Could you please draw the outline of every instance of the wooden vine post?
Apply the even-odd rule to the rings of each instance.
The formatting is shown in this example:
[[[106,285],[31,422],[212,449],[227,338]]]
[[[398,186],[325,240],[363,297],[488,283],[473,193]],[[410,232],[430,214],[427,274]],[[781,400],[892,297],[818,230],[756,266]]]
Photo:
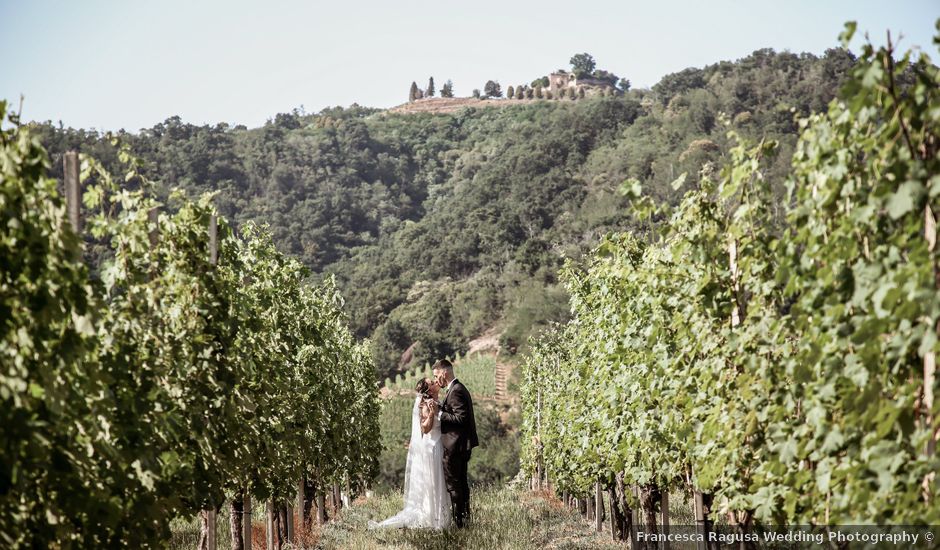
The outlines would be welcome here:
[[[250,494],[246,487],[244,494],[243,505],[243,518],[242,525],[244,546],[246,550],[252,548],[252,502]]]
[[[734,330],[741,324],[744,313],[742,305],[742,300],[740,288],[740,273],[738,265],[738,244],[735,238],[731,236],[728,243],[729,265],[732,281],[732,287],[733,305],[731,313],[731,326]],[[730,513],[736,523],[741,527],[740,519],[736,517],[735,511]],[[743,548],[746,546],[743,541],[739,544]]]
[[[217,510],[214,501],[207,510],[203,510],[205,529],[206,529],[205,550],[217,550],[217,538],[216,534],[217,524]],[[213,215],[210,217],[208,230],[209,238],[209,261],[212,266],[216,266],[218,261],[217,217]],[[153,208],[148,214],[148,219],[152,221],[157,219],[157,214]],[[151,232],[150,238],[153,244],[155,238]],[[249,540],[246,544],[251,545]]]
[[[211,508],[205,511],[206,516],[207,532],[206,542],[207,550],[217,550],[217,542],[216,531],[217,523],[216,512],[214,508]]]
[[[737,240],[731,237],[728,243],[729,266],[732,280],[732,293],[734,300],[731,316],[731,327],[735,328],[740,325],[742,312],[740,306],[739,282]],[[708,520],[708,514],[710,506],[710,496],[696,490],[693,495],[693,503],[694,513],[697,529],[703,540],[707,541],[709,529]],[[699,542],[696,547],[701,549],[709,547],[708,542]]]
[[[633,516],[632,522],[634,526],[638,527],[643,524],[642,511],[642,507],[641,505],[634,508],[631,513]],[[638,485],[632,485],[631,490],[636,502],[640,502],[640,489]]]
[[[302,475],[298,480],[296,501],[295,505],[298,512],[299,525],[295,528],[302,530],[309,525],[307,523],[308,519],[305,513],[306,508],[305,489],[305,481]]]
[[[613,486],[608,489],[608,500],[610,512],[610,532],[612,540],[616,541],[619,540],[618,525],[620,519],[618,516],[618,512],[614,487]]]
[[[212,266],[216,266],[218,262],[218,223],[217,216],[213,214],[210,216],[209,227],[209,242],[210,262]]]
[[[663,489],[661,496],[661,519],[662,533],[665,537],[663,544],[663,550],[669,550],[669,534],[670,530],[669,507],[669,494],[668,487]]]
[[[600,482],[598,480],[595,484],[594,506],[595,514],[595,528],[597,532],[601,532],[603,529],[603,520],[604,512],[603,495]]]
[[[293,507],[289,501],[284,505],[284,510],[286,515],[285,519],[287,540],[291,543],[296,542],[296,534],[294,520]]]
[[[74,232],[79,236],[82,230],[81,209],[81,188],[79,172],[79,162],[78,153],[74,151],[69,151],[64,154],[63,159],[63,166],[65,190],[68,217]]]
[[[709,497],[700,491],[694,491],[694,514],[698,532],[702,535],[703,542],[697,542],[697,549],[708,549],[707,543],[709,530],[707,521]]]
[[[537,404],[536,417],[538,441],[537,446],[538,453],[536,467],[536,490],[541,489],[541,478],[543,467],[542,433],[541,426],[541,406],[542,402],[541,395],[541,381],[538,370],[536,371],[537,383]]]
[[[923,364],[924,404],[926,412],[925,423],[929,436],[925,452],[928,457],[936,453],[937,440],[940,435],[940,431],[935,427],[932,412],[935,401],[934,388],[936,381],[936,356],[933,349],[928,349],[924,356]],[[933,258],[937,242],[937,227],[935,215],[928,204],[925,208],[925,227],[924,231],[932,264],[935,289],[940,289],[940,272]],[[928,502],[931,494],[930,487],[934,480],[935,474],[931,473],[924,479],[924,494]],[[940,337],[940,320],[934,320],[934,326],[936,332]]]
[[[276,548],[276,540],[274,515],[275,513],[273,502],[269,499],[265,505],[265,542],[267,550],[272,550]]]
[[[324,493],[318,485],[316,496],[317,518],[317,523],[320,525],[326,524],[327,520],[325,497]]]
[[[733,329],[740,325],[742,313],[740,301],[740,286],[737,259],[738,255],[737,242],[732,236],[729,240],[728,248],[729,264],[732,281],[732,292],[734,300],[731,315],[731,325]]]
[[[151,252],[156,250],[159,243],[159,208],[153,207],[148,210],[148,225],[150,228],[148,232],[148,239]],[[151,266],[149,275],[151,279],[156,278],[159,268],[159,264],[154,262]]]

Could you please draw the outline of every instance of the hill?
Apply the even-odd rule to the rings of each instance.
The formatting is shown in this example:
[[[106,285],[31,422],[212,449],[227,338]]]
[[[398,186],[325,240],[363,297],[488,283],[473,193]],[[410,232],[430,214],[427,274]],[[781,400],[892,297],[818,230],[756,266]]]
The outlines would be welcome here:
[[[215,204],[236,225],[253,219],[269,224],[280,249],[301,259],[321,277],[335,276],[346,301],[345,310],[358,336],[371,336],[380,376],[385,377],[431,359],[466,351],[469,340],[487,331],[498,333],[505,354],[523,349],[531,331],[568,316],[567,294],[556,275],[567,259],[577,259],[606,232],[639,227],[628,213],[620,188],[624,179],[636,177],[654,200],[675,202],[685,192],[670,185],[683,172],[686,189],[726,157],[728,125],[747,137],[763,136],[781,141],[780,156],[764,175],[780,189],[798,129],[794,117],[825,109],[855,58],[841,49],[818,55],[760,50],[747,57],[668,75],[649,90],[633,90],[620,97],[600,97],[574,101],[472,101],[451,112],[439,99],[389,111],[353,106],[308,114],[301,111],[279,114],[262,127],[186,124],[176,116],[140,133],[119,135],[146,162],[145,173],[162,183],[154,192],[164,197],[176,186],[193,194],[216,191]],[[47,123],[37,128],[59,171],[63,151],[79,148],[116,167],[116,151],[105,136],[92,131],[63,128]]]

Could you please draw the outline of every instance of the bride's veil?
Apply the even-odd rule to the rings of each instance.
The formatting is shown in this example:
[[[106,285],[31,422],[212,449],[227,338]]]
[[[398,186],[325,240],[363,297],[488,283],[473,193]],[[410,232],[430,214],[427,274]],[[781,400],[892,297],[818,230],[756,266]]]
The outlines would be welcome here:
[[[404,476],[404,503],[406,508],[413,504],[416,506],[420,504],[420,499],[417,488],[412,486],[412,470],[417,461],[418,456],[422,443],[422,435],[420,425],[420,416],[419,411],[422,396],[419,394],[415,400],[412,413],[411,432],[409,443]]]

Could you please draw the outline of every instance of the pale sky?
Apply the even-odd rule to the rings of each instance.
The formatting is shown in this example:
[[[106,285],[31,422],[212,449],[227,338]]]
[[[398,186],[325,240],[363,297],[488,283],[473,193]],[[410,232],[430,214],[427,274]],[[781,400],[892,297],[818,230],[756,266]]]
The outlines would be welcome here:
[[[818,54],[838,44],[837,38],[846,20],[854,20],[880,44],[887,29],[904,34],[903,46],[918,45],[937,62],[937,48],[931,43],[940,9],[939,0],[847,1],[622,0],[602,2],[589,0],[493,1],[276,1],[94,1],[0,0],[0,96],[16,105],[24,95],[23,119],[62,121],[65,126],[136,131],[177,115],[195,124],[224,122],[259,126],[276,114],[302,106],[310,113],[333,105],[393,106],[404,102],[413,79],[423,88],[432,74],[439,88],[449,77],[462,97],[492,78],[505,86],[529,82],[558,68],[567,68],[571,55],[586,51],[594,56],[599,66],[631,80],[634,87],[650,87],[664,75],[687,67],[737,59],[763,47]]]

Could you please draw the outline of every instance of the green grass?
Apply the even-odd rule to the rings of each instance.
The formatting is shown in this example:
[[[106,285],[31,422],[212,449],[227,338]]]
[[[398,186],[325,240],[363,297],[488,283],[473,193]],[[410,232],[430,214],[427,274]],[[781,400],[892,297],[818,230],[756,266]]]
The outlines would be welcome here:
[[[369,520],[379,521],[398,512],[402,505],[401,495],[397,493],[366,499],[343,511],[341,521],[331,523],[324,528],[318,548],[329,549],[487,549],[539,549],[624,548],[609,541],[609,534],[596,534],[590,523],[581,519],[576,512],[563,508],[557,501],[504,486],[473,490],[472,495],[474,523],[464,530],[449,529],[441,532],[429,530],[368,530],[367,525]]]

